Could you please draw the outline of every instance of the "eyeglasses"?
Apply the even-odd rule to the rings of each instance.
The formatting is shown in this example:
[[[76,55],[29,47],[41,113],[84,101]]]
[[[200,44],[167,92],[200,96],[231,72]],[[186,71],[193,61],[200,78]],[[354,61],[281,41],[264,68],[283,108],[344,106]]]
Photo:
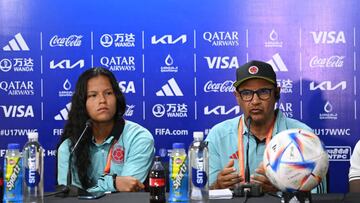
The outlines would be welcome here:
[[[247,89],[239,91],[240,96],[243,101],[250,101],[252,100],[255,93],[256,93],[258,97],[262,100],[266,100],[270,98],[271,93],[273,89],[273,88],[262,88],[255,91],[251,90],[247,90]]]

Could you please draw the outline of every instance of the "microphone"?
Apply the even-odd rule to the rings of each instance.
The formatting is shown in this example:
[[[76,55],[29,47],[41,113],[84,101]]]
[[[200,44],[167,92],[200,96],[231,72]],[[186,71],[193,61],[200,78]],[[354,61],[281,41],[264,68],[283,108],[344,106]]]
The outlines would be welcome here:
[[[70,153],[71,156],[75,150],[77,146],[81,140],[87,129],[92,126],[92,122],[91,119],[88,119],[85,124],[85,126],[84,130],[83,130],[81,135],[80,136],[72,149],[72,151]]]
[[[250,183],[250,175],[249,158],[249,138],[250,140],[249,134],[252,132],[250,131],[251,123],[252,119],[251,116],[248,116],[247,121],[248,130],[247,137],[247,143],[246,156],[246,160],[245,177],[245,181],[246,183]]]
[[[91,119],[88,119],[85,124],[85,127],[80,136],[77,140],[75,144],[72,148],[69,155],[68,171],[67,176],[67,185],[61,185],[57,186],[56,191],[56,196],[62,197],[66,197],[68,196],[73,197],[78,195],[79,191],[83,191],[82,189],[75,186],[71,185],[72,179],[71,166],[72,160],[72,156],[77,147],[88,128],[92,127],[92,123]]]
[[[249,142],[251,131],[251,125],[252,119],[249,115],[245,122],[248,128],[247,139],[246,147],[247,145],[246,154],[245,173],[245,182],[244,184],[240,184],[240,186],[236,187],[233,192],[234,192],[234,196],[243,197],[245,196],[246,200],[249,197],[258,197],[263,195],[262,187],[259,184],[255,183],[250,183],[250,176],[249,157]]]

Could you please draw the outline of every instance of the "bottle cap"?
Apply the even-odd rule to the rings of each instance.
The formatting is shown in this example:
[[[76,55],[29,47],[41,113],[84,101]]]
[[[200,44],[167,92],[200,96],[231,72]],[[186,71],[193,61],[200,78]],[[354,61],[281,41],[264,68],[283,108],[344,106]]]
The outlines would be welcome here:
[[[20,145],[17,143],[9,143],[8,145],[8,149],[20,149]]]
[[[185,149],[184,143],[173,143],[172,147],[174,148],[172,149]]]
[[[195,138],[203,140],[204,136],[204,133],[201,131],[195,131],[194,130],[193,135],[194,140]]]
[[[27,133],[28,139],[38,139],[38,133],[36,132],[29,132]]]

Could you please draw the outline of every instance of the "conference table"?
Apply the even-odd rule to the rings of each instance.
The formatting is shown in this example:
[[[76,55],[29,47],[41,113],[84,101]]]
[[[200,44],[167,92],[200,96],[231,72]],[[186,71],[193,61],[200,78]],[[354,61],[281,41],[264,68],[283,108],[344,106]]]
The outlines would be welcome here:
[[[76,197],[64,197],[66,198],[50,196],[52,197],[45,197],[44,202],[46,203],[50,202],[51,203],[57,203],[84,202],[109,203],[119,202],[130,203],[134,203],[149,202],[149,193],[144,192],[130,193],[124,192],[115,193],[109,194],[99,199],[93,200],[81,200]],[[351,203],[356,203],[356,202],[360,203],[360,193],[356,194],[356,193],[341,194],[337,193],[331,193],[329,194],[313,194],[312,197],[313,203],[336,203],[340,202]],[[280,203],[281,199],[278,197],[267,195],[260,197],[252,197],[248,199],[247,203]],[[211,203],[241,203],[246,199],[244,198],[235,197],[231,199],[212,199],[208,201]]]

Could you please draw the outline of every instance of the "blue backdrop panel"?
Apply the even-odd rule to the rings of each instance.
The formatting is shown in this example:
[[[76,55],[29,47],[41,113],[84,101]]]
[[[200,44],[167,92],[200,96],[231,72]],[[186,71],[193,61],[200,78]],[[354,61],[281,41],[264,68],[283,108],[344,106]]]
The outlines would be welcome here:
[[[359,134],[357,104],[357,77],[360,73],[357,68],[359,39],[359,21],[355,14],[360,8],[360,3],[354,0],[350,1],[283,2],[278,0],[266,1],[190,1],[109,1],[105,2],[87,1],[37,1],[3,0],[0,5],[0,155],[2,163],[7,143],[17,142],[24,146],[27,131],[39,131],[40,141],[46,150],[45,165],[45,191],[54,190],[56,169],[56,150],[71,104],[71,98],[78,76],[85,70],[94,66],[102,66],[114,72],[127,100],[126,118],[141,124],[150,130],[155,138],[157,153],[165,157],[173,142],[185,142],[188,146],[192,138],[192,132],[200,130],[207,134],[212,125],[242,113],[232,93],[236,67],[253,59],[266,61],[272,64],[278,76],[277,82],[281,89],[281,99],[276,105],[289,117],[299,119],[311,126],[324,142],[330,159],[329,178],[330,192],[347,192],[349,159]]]

